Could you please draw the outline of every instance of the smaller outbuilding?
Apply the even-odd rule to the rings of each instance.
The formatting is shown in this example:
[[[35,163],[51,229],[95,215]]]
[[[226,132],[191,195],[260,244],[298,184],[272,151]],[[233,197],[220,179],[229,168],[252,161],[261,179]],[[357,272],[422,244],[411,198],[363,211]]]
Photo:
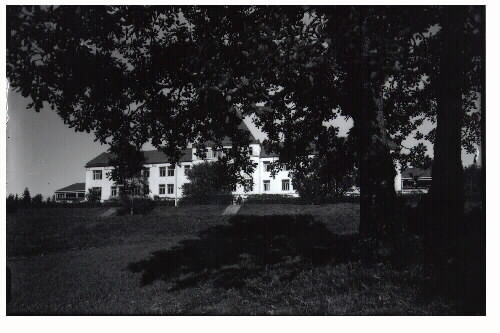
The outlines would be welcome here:
[[[84,201],[85,199],[85,183],[75,183],[55,191],[55,198],[56,202],[61,202],[68,203]]]
[[[401,193],[427,193],[430,188],[432,180],[431,172],[431,168],[426,169],[416,168],[407,168],[402,172],[401,177]]]

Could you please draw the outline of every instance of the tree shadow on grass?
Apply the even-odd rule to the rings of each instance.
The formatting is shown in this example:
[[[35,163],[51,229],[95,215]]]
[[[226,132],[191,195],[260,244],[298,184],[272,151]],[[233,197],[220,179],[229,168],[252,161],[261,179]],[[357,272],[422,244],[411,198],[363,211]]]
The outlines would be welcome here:
[[[131,272],[142,273],[142,284],[147,285],[157,280],[170,281],[174,283],[173,290],[186,288],[207,280],[213,280],[216,286],[226,288],[240,288],[244,286],[246,279],[259,275],[272,266],[284,268],[280,279],[291,279],[307,266],[313,267],[330,263],[340,263],[355,259],[354,245],[356,241],[357,235],[335,235],[328,230],[325,225],[317,222],[309,215],[300,215],[254,216],[236,215],[231,218],[229,224],[213,227],[200,232],[197,239],[185,240],[172,249],[153,252],[149,258],[128,265]]]

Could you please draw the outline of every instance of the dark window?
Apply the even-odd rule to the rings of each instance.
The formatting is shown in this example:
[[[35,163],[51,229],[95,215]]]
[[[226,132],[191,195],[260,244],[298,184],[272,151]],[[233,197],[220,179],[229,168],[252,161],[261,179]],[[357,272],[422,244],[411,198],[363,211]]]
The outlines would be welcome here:
[[[160,176],[161,177],[165,177],[166,175],[166,167],[161,167],[159,168]]]
[[[111,189],[111,195],[112,197],[116,197],[117,195],[117,188],[116,186],[112,186]]]
[[[264,191],[270,191],[270,180],[265,180],[263,181],[264,187]]]
[[[102,170],[93,170],[93,180],[101,180],[102,178]]]
[[[159,187],[159,193],[160,195],[164,195],[165,193],[165,184],[160,184]]]
[[[168,167],[168,176],[170,177],[174,176],[174,169],[175,171],[174,167]]]
[[[92,187],[92,189],[91,190],[93,195],[99,200],[101,200],[101,187]]]
[[[187,177],[187,175],[191,167],[190,165],[185,165],[184,168],[184,173]]]
[[[284,180],[282,180],[282,191],[289,191],[290,189],[290,180],[288,179]]]
[[[167,187],[167,193],[169,194],[173,194],[174,190],[174,185],[172,184],[168,184]]]

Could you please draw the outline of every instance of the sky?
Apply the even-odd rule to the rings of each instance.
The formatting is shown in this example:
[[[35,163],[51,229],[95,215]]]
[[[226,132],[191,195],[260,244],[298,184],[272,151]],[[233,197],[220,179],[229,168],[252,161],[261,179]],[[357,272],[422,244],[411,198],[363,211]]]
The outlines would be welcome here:
[[[78,133],[66,126],[57,113],[49,108],[44,108],[38,113],[26,107],[30,100],[9,89],[8,97],[7,148],[7,194],[14,193],[21,194],[26,186],[32,195],[40,193],[45,197],[53,195],[54,191],[74,183],[85,181],[85,170],[84,166],[88,161],[107,150],[107,146],[94,142],[92,134]],[[352,121],[346,121],[342,118],[338,118],[332,123],[340,128],[340,135],[345,136],[352,125]],[[245,121],[253,135],[258,139],[263,140],[265,136],[248,117]],[[463,153],[462,158],[465,165],[471,164],[474,156]],[[407,146],[414,144],[414,140],[410,139],[403,143]],[[432,146],[428,144],[429,153],[432,157]],[[150,145],[144,149],[153,149]]]

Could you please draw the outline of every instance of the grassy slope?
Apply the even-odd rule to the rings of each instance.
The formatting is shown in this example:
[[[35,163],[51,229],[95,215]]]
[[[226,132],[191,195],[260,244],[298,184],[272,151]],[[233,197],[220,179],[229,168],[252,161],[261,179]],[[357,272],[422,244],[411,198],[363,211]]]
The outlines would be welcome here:
[[[266,206],[243,206],[240,212],[245,217],[231,218],[219,216],[224,208],[211,206],[174,208],[162,207],[149,216],[99,218],[101,211],[49,211],[8,217],[8,263],[13,275],[13,299],[7,306],[8,313],[135,314],[393,314],[446,314],[455,311],[445,302],[438,299],[421,301],[418,290],[420,272],[417,267],[404,271],[395,270],[386,265],[366,267],[347,255],[342,247],[336,248],[338,259],[318,263],[316,254],[311,252],[315,245],[331,242],[345,242],[335,234],[348,234],[356,228],[360,207],[352,203],[339,205],[311,206],[278,205]],[[315,222],[308,218],[296,218],[297,213],[315,215]],[[267,216],[251,217],[258,214]]]

